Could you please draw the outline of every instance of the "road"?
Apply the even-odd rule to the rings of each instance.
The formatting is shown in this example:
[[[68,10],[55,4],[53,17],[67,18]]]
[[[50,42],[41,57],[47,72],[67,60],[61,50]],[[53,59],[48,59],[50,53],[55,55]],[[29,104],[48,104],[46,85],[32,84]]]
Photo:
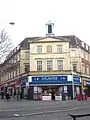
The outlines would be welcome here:
[[[0,100],[0,120],[7,120],[5,119],[10,120],[72,120],[68,114],[71,113],[89,113],[90,111],[90,100],[86,101],[69,100],[67,101],[55,101],[57,102],[51,101],[35,101],[23,100],[21,101],[11,100],[8,102],[5,100]],[[90,120],[90,117],[85,117],[83,118],[79,118],[79,120]]]

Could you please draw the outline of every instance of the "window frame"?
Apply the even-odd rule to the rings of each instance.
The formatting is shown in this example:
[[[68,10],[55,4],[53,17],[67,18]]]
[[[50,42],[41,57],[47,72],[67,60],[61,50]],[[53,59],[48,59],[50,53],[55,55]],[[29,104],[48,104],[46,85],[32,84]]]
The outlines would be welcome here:
[[[57,45],[57,53],[62,53],[62,45]]]
[[[42,60],[37,60],[37,71],[42,71]],[[41,61],[41,65],[40,63]],[[38,65],[38,63],[39,63],[39,64]]]
[[[77,64],[73,63],[72,65],[73,67],[73,71],[77,72]],[[76,67],[75,69],[74,71],[74,67]]]
[[[63,70],[63,60],[57,60],[57,70]],[[62,61],[62,62],[61,62]],[[61,64],[62,63],[62,64]]]
[[[53,69],[53,60],[47,60],[47,71],[52,71]]]
[[[42,53],[42,45],[37,45],[37,53]]]

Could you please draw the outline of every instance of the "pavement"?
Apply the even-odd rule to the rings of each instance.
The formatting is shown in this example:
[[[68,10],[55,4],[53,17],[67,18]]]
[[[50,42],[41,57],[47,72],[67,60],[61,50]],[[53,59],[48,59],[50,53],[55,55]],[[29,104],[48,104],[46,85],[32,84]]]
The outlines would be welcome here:
[[[69,100],[63,101],[39,101],[23,100],[18,101],[14,100],[11,100],[7,102],[6,100],[0,100],[0,120],[6,120],[4,119],[11,120],[29,120],[27,119],[32,120],[71,120],[70,116],[68,116],[68,114],[73,113],[77,114],[79,113],[83,114],[84,113],[89,113],[90,109],[90,98],[86,101]],[[78,118],[81,120],[90,120],[90,117],[86,117],[84,118]]]

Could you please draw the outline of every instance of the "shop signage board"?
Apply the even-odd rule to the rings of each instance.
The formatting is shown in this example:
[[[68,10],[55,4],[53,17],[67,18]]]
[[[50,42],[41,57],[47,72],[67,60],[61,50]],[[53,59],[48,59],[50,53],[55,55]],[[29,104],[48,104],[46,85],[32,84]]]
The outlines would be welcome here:
[[[90,80],[86,80],[86,86],[90,86]]]
[[[80,84],[80,77],[76,75],[73,75],[73,78],[74,84]]]
[[[23,86],[27,86],[26,85],[28,81],[28,76],[25,76],[20,78],[21,82],[22,87]]]
[[[31,80],[30,84],[72,84],[72,78],[70,81],[70,77],[69,79],[68,75],[64,76],[32,76],[32,82]],[[80,85],[81,84],[80,79],[80,77],[75,75],[73,75],[74,84],[79,84]]]
[[[34,83],[39,84],[63,84],[68,83],[68,77],[66,76],[38,76],[40,77],[36,76],[34,77],[32,77],[32,81],[31,84],[36,84]]]

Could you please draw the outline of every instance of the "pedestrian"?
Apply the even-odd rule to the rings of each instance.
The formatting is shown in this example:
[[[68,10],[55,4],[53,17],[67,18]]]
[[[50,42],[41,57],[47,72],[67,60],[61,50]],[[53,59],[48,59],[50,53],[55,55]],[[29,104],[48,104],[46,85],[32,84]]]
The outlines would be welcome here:
[[[9,92],[6,92],[6,98],[8,102],[10,98],[10,96]]]
[[[55,95],[53,91],[52,94],[52,100],[55,101]]]
[[[14,95],[13,93],[14,97],[15,100],[16,92],[17,91],[14,91]]]
[[[24,93],[20,92],[20,100],[24,99],[23,98],[23,94]]]
[[[17,98],[17,102],[20,98],[20,91],[18,90],[16,94],[16,98],[17,96],[16,100]]]
[[[4,93],[5,92],[1,91],[1,99],[4,99]]]

